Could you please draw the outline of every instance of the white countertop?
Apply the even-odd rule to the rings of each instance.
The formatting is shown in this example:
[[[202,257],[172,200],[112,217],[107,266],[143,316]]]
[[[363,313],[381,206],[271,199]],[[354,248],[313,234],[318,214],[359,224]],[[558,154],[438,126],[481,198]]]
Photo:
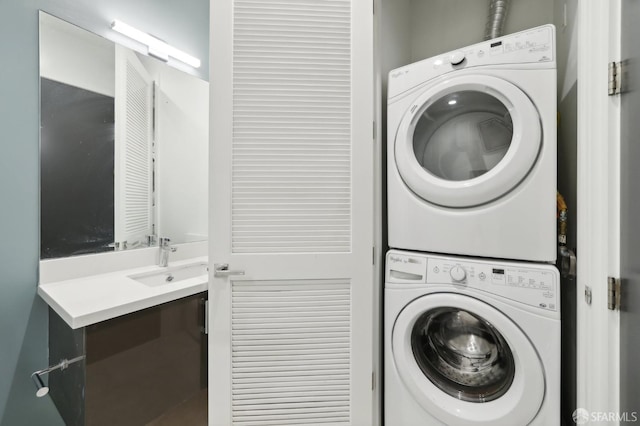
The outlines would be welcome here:
[[[134,268],[78,278],[39,284],[38,293],[52,309],[74,329],[79,328],[140,310],[202,292],[207,291],[208,275],[204,275],[175,282],[170,282],[156,286],[149,286],[128,277],[134,275],[161,271],[165,269],[155,265]],[[169,262],[171,268],[197,263],[207,262],[207,257],[203,256],[184,260]]]

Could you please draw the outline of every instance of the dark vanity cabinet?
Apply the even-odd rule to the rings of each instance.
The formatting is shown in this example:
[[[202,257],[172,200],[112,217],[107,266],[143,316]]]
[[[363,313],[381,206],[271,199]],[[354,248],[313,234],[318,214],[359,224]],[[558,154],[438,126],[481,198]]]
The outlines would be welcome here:
[[[50,365],[85,353],[86,359],[63,370],[53,371],[49,376],[50,395],[67,425],[105,426],[150,425],[207,425],[207,338],[204,327],[206,292],[195,295],[74,330],[70,327],[50,308],[49,336]]]

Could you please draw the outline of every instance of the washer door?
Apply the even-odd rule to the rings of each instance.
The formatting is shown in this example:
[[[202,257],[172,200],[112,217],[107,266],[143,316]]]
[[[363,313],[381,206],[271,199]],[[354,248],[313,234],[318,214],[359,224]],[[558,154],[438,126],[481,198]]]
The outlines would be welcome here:
[[[490,305],[472,297],[450,293],[434,293],[414,300],[402,310],[396,320],[392,333],[392,356],[400,378],[413,397],[429,414],[446,424],[467,425],[500,425],[529,424],[542,406],[545,390],[544,371],[536,350],[521,329],[502,313]]]
[[[481,205],[499,198],[510,191],[522,181],[534,165],[542,144],[540,117],[535,107],[527,95],[514,85],[497,77],[481,75],[467,75],[448,79],[426,90],[412,105],[401,121],[395,140],[395,157],[398,170],[405,184],[416,194],[428,202],[446,207],[461,208]]]

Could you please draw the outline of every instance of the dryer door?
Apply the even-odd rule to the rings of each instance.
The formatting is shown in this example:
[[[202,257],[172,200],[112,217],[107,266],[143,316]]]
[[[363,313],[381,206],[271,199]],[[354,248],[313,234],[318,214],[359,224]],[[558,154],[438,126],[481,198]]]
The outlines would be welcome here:
[[[395,140],[395,152],[396,165],[405,184],[416,194],[426,201],[441,206],[456,208],[472,207],[493,201],[514,189],[526,176],[534,165],[542,144],[540,116],[529,97],[512,83],[496,77],[481,75],[465,75],[444,80],[426,90],[411,106],[401,121]]]
[[[393,360],[401,380],[419,404],[430,414],[446,424],[467,425],[525,425],[532,421],[542,405],[545,389],[544,370],[536,350],[527,337],[508,317],[490,305],[472,297],[453,293],[435,293],[413,300],[397,317],[392,333]]]

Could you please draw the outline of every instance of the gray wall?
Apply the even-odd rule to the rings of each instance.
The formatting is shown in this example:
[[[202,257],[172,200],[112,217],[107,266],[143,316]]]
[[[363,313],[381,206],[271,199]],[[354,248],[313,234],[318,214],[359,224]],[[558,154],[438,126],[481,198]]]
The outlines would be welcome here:
[[[577,228],[576,224],[577,194],[577,57],[578,28],[577,23],[578,0],[556,0],[555,5],[556,15],[558,68],[557,75],[559,125],[558,130],[558,189],[563,195],[568,205],[568,247],[574,249],[577,245],[576,240]],[[566,3],[567,25],[563,26],[563,10]]]
[[[558,137],[558,191],[564,196],[568,206],[567,246],[575,251],[577,230],[576,222],[577,198],[577,56],[578,29],[577,22],[578,0],[554,0],[555,24],[557,29],[558,85],[558,112],[559,116]],[[561,281],[561,314],[562,318],[561,365],[562,392],[561,397],[561,420],[564,425],[573,425],[572,413],[576,408],[576,370],[577,298],[575,281],[564,278]],[[564,23],[565,7],[566,9],[566,27]]]
[[[489,0],[482,1],[476,0],[411,0],[412,9],[411,18],[411,52],[412,60],[416,61],[483,41],[485,26],[487,21]],[[512,0],[509,9],[505,24],[504,33],[509,34],[544,24],[553,23],[554,18],[553,0]]]
[[[49,397],[37,399],[30,378],[31,372],[48,366],[47,307],[36,294],[39,253],[39,189],[38,8],[101,35],[115,38],[109,28],[110,22],[116,18],[147,31],[200,58],[204,64],[195,74],[208,80],[209,0],[99,0],[85,1],[59,0],[0,0],[0,15],[3,19],[0,29],[0,331],[0,426],[55,426],[63,423]]]

